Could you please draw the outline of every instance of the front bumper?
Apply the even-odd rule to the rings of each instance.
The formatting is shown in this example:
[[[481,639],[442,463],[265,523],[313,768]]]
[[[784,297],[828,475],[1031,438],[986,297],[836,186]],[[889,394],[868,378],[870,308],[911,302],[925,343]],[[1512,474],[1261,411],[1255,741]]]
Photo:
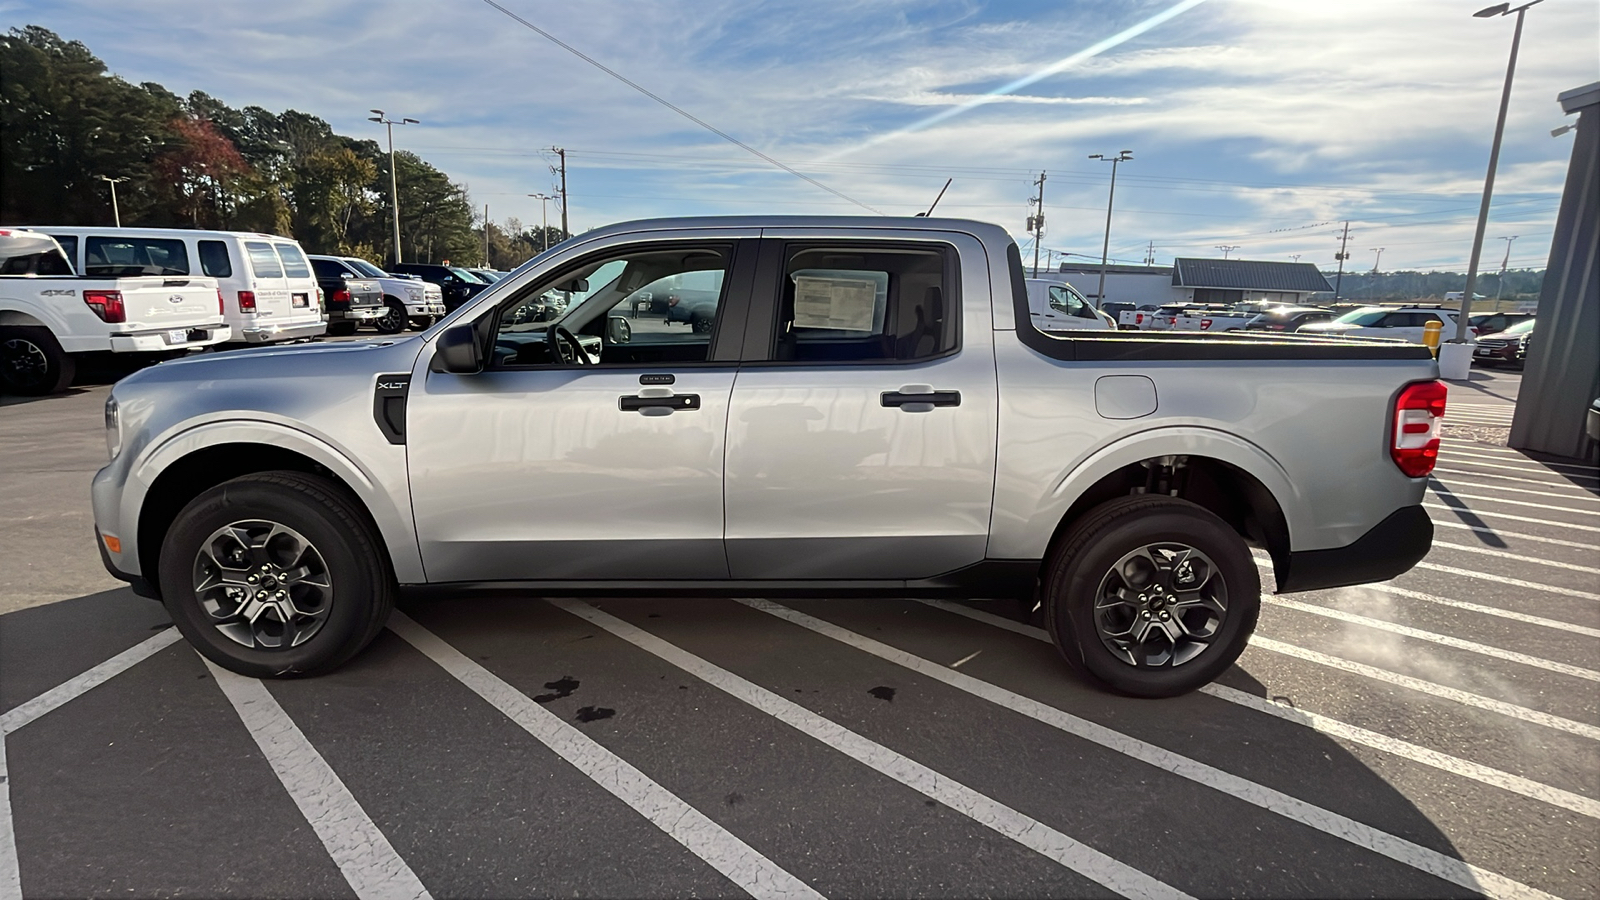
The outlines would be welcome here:
[[[265,323],[244,327],[240,332],[240,338],[246,342],[255,344],[309,338],[323,335],[326,331],[326,320],[319,319],[315,321],[283,325]]]
[[[1349,546],[1312,551],[1289,552],[1286,559],[1274,561],[1278,593],[1288,593],[1341,587],[1384,581],[1408,571],[1430,551],[1434,525],[1422,505],[1399,508]]]
[[[113,577],[129,584],[131,589],[136,595],[157,601],[161,600],[160,594],[149,580],[142,576],[123,572],[117,568],[105,546],[103,537],[98,527],[95,527],[95,543],[99,551],[102,563],[107,572]]]
[[[425,302],[407,302],[406,307],[408,316],[416,317],[431,316],[442,316],[447,312],[443,301],[427,301]]]
[[[162,352],[215,345],[229,340],[233,331],[229,325],[208,325],[203,327],[169,329],[129,334],[111,334],[110,339],[110,350],[114,353],[141,353]]]

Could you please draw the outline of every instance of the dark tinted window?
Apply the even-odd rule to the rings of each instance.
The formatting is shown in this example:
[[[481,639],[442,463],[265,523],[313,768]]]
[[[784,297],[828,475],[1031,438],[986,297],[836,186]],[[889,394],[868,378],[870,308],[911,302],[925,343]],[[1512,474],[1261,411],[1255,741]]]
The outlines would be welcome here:
[[[282,262],[287,277],[304,278],[312,275],[306,258],[298,246],[285,243],[275,243],[274,246]]]
[[[908,361],[933,357],[956,348],[958,309],[949,289],[953,281],[953,263],[948,251],[867,245],[790,247],[779,298],[775,358],[781,360],[832,362],[859,361]]]
[[[318,278],[338,279],[352,271],[347,266],[340,262],[321,259],[312,259],[311,264]]]
[[[78,245],[78,237],[74,235],[52,235],[60,245],[67,259],[76,264]]]
[[[163,275],[188,275],[190,271],[187,249],[183,240],[145,237],[90,237],[85,240],[85,276]]]
[[[223,241],[201,240],[198,243],[198,253],[203,275],[222,278],[231,277],[233,273],[231,259],[226,245]]]
[[[270,244],[265,242],[246,242],[245,247],[254,276],[258,278],[279,278],[284,277],[282,263]]]

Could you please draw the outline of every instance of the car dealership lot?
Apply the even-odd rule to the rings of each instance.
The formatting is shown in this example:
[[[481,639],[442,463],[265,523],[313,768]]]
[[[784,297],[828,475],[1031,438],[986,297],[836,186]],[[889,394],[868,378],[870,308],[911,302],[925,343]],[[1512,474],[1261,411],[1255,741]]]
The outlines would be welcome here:
[[[0,716],[9,810],[0,807],[0,897],[71,895],[339,896],[750,895],[1043,896],[1593,896],[1600,892],[1600,501],[1593,467],[1534,461],[1495,442],[1508,424],[1519,375],[1497,372],[1451,390],[1448,441],[1426,506],[1437,524],[1434,549],[1420,567],[1387,584],[1269,598],[1253,646],[1215,686],[1176,700],[1138,701],[1106,695],[1077,682],[1038,631],[1008,605],[888,601],[570,600],[526,597],[410,602],[373,646],[334,675],[262,684],[211,668],[177,639],[161,606],[135,597],[102,572],[90,538],[86,481],[103,460],[100,386],[29,402],[0,399],[0,547]]]

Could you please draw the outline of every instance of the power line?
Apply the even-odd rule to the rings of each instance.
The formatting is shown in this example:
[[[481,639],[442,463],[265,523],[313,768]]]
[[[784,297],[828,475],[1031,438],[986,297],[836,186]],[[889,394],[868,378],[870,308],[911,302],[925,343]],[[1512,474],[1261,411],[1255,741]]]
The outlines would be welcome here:
[[[615,71],[518,15],[494,0],[482,0],[487,4],[553,43],[697,125],[776,167],[844,200],[880,215],[884,213],[798,171],[708,123]]]

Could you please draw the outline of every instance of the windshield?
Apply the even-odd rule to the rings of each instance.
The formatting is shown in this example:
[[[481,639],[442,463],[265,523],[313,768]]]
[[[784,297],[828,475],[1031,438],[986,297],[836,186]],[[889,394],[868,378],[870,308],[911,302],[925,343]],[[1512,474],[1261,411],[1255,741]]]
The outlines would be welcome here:
[[[464,269],[457,267],[447,267],[449,271],[465,282],[471,284],[484,284],[488,283]]]
[[[365,260],[357,258],[345,258],[344,261],[357,270],[359,273],[369,277],[379,278],[380,277],[390,277],[387,273],[373,265]]]
[[[1360,326],[1367,326],[1375,324],[1383,318],[1387,311],[1382,309],[1359,309],[1346,313],[1333,321],[1337,324],[1350,324]]]
[[[1536,319],[1529,319],[1515,324],[1509,327],[1501,333],[1505,335],[1521,335],[1530,333],[1533,331]]]

